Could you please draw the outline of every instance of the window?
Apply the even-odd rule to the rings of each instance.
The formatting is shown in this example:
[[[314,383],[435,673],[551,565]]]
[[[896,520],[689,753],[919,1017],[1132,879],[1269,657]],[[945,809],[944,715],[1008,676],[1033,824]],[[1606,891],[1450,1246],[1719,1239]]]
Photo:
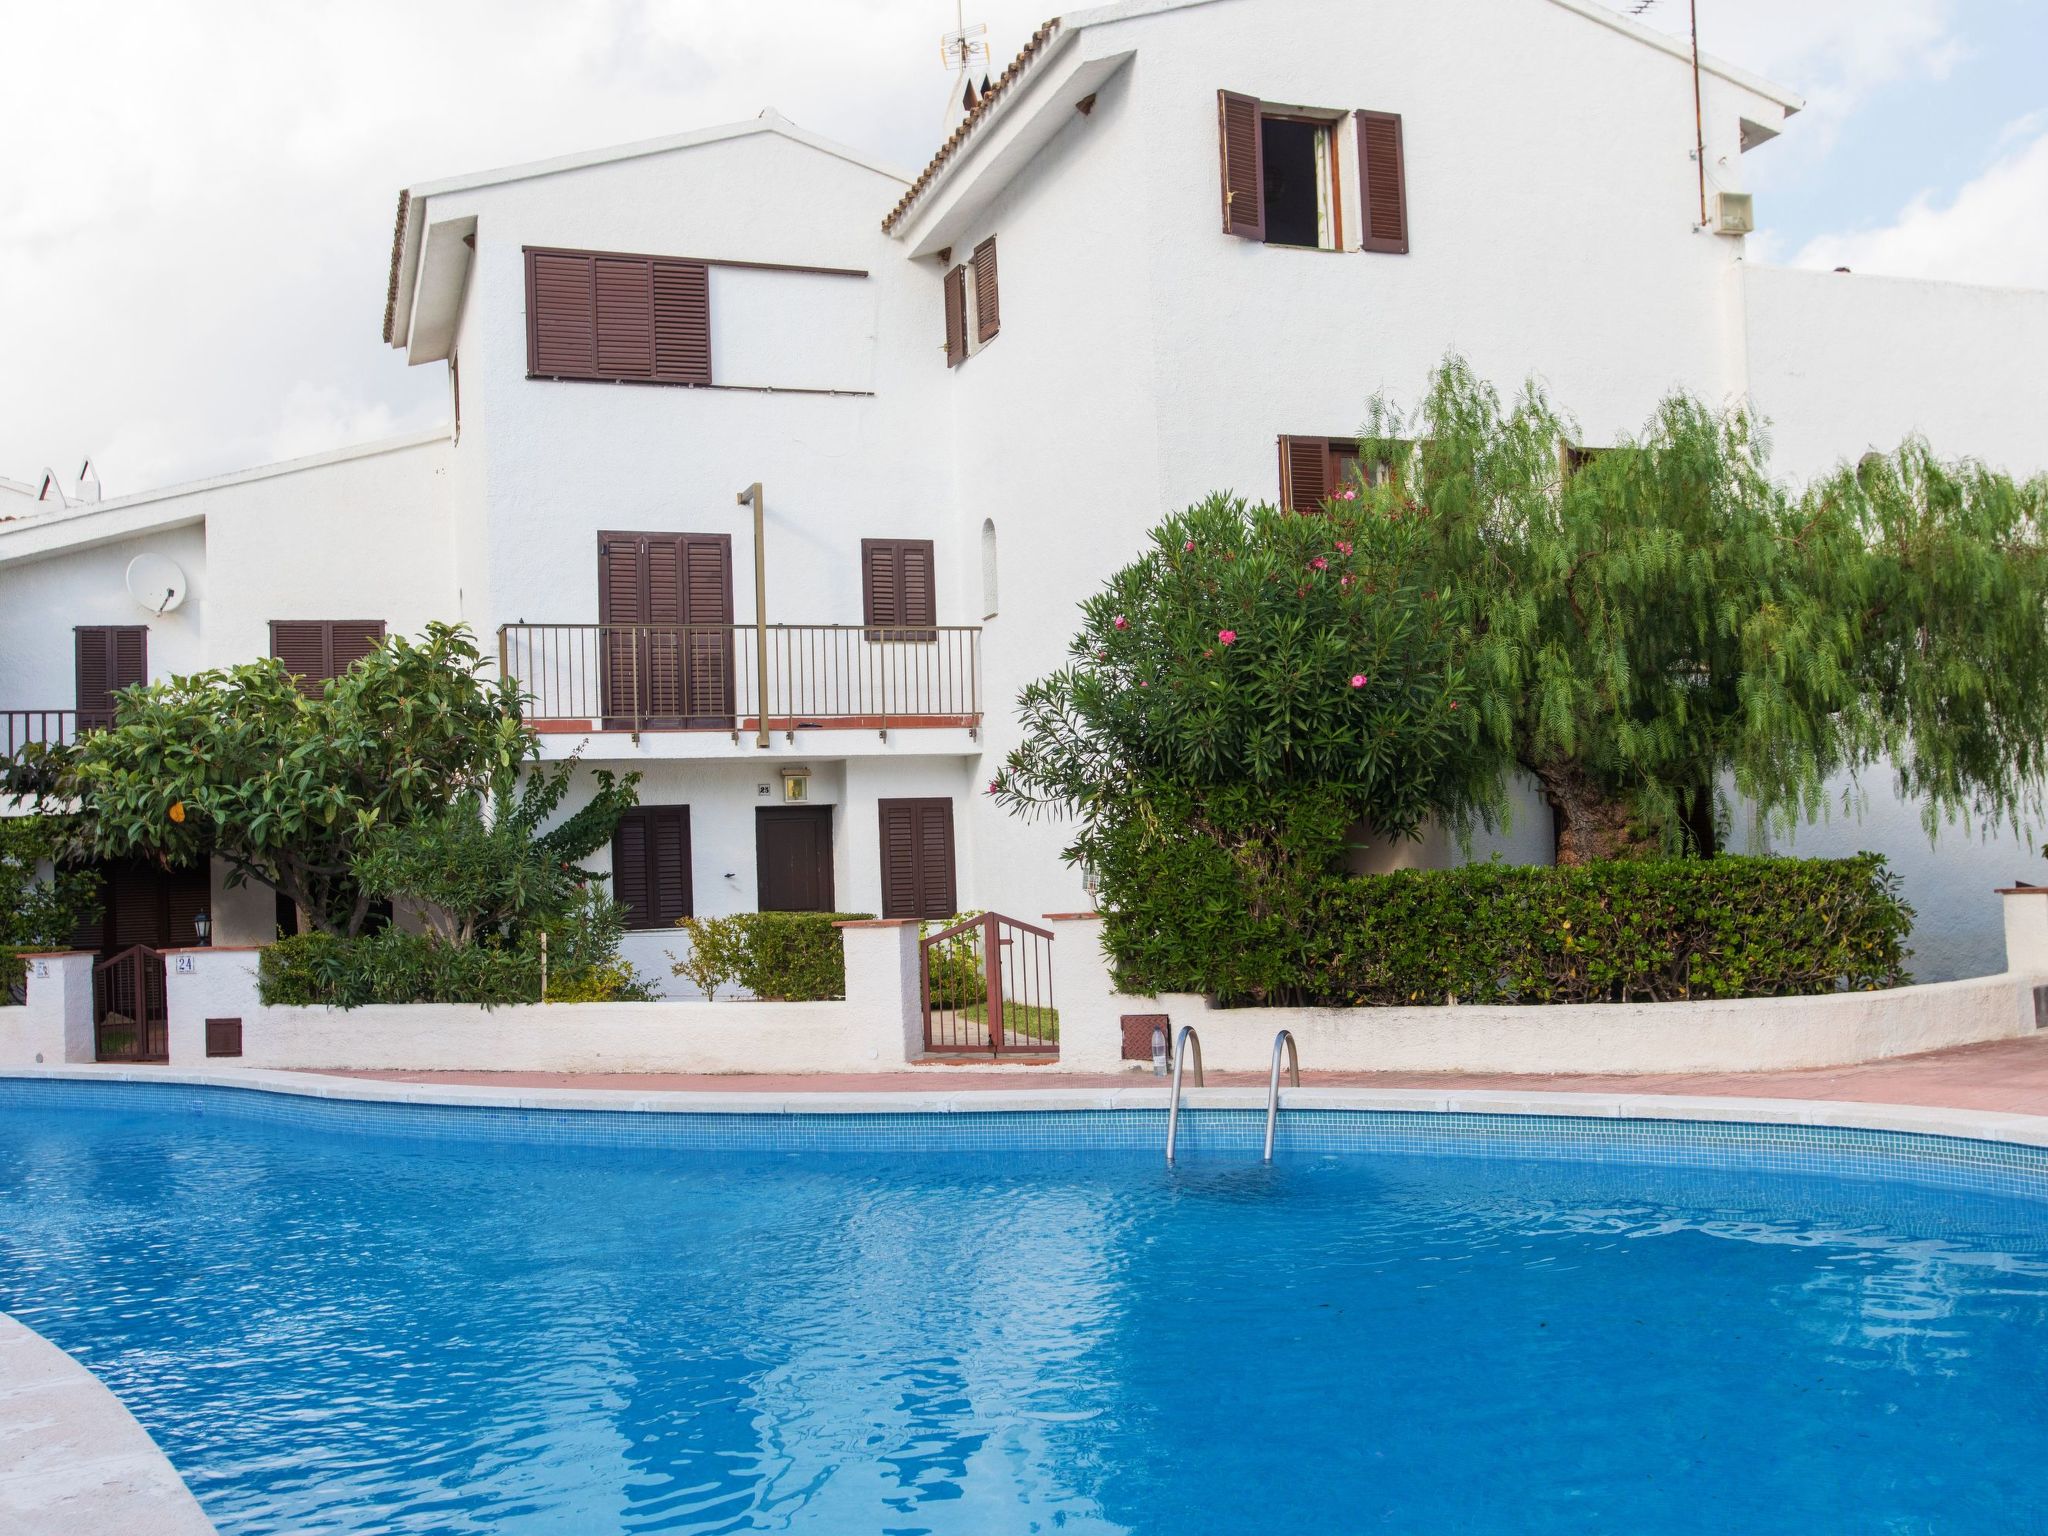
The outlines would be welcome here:
[[[952,804],[948,798],[879,800],[882,915],[886,918],[928,919],[949,917],[957,911]]]
[[[1362,111],[1347,114],[1355,124],[1355,136],[1344,131],[1345,113],[1278,107],[1238,93],[1219,91],[1219,129],[1224,231],[1239,238],[1305,248],[1407,253],[1408,241],[1402,120],[1397,114]],[[1346,187],[1356,188],[1357,244],[1350,246],[1344,213]]]
[[[138,626],[79,626],[74,629],[77,728],[81,730],[103,728],[112,725],[115,692],[147,681],[147,627]]]
[[[949,268],[944,279],[945,342],[948,367],[956,367],[996,337],[1000,330],[1000,309],[996,241],[992,235],[975,247],[969,262]]]
[[[994,618],[999,612],[998,596],[997,537],[993,519],[985,519],[982,528],[981,540],[984,620]]]
[[[1305,512],[1319,510],[1323,502],[1351,485],[1379,486],[1401,478],[1396,465],[1383,459],[1361,466],[1359,446],[1355,439],[1293,436],[1279,438],[1280,505],[1287,510]]]
[[[302,694],[318,698],[326,681],[344,674],[353,663],[371,654],[386,634],[383,620],[329,621],[296,621],[274,620],[270,622],[271,655],[281,661],[297,681]]]
[[[729,534],[602,532],[598,535],[601,692],[609,728],[731,728],[734,719],[732,555]]]
[[[870,641],[936,641],[936,608],[933,576],[934,548],[931,540],[866,539],[862,540],[862,579],[865,623]]]
[[[624,908],[627,929],[646,930],[672,927],[679,919],[693,915],[689,810],[688,806],[640,806],[624,813],[612,840],[613,899]]]
[[[1559,449],[1560,475],[1562,480],[1569,480],[1601,458],[1609,450],[1583,446],[1567,442],[1560,442]]]
[[[528,248],[526,254],[528,377],[707,385],[712,383],[707,263],[650,256]]]

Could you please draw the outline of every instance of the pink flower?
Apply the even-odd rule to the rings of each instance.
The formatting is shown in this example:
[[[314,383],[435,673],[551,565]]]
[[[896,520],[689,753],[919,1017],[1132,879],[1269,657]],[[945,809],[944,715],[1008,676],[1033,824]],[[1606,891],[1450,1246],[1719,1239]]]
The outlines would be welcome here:
[[[1120,631],[1128,628],[1128,621],[1126,617],[1122,615],[1116,615],[1113,620],[1113,627]]]
[[[1339,494],[1338,499],[1349,501],[1355,501],[1357,494],[1355,488],[1347,488]]]
[[[1237,638],[1235,630],[1225,629],[1218,632],[1218,640],[1221,645],[1228,646],[1234,644]]]
[[[991,780],[987,787],[987,793],[992,795],[999,792],[999,781]]]
[[[1367,676],[1361,673],[1353,675],[1350,680],[1350,686],[1355,689],[1363,688],[1369,680]]]
[[[1348,556],[1353,553],[1353,546],[1347,542],[1339,541],[1335,546],[1341,554]]]
[[[1184,543],[1184,552],[1192,552],[1195,547],[1194,541],[1190,539]]]
[[[1449,709],[1452,711],[1456,711],[1459,707],[1459,703],[1454,700],[1449,703]]]
[[[1106,650],[1098,650],[1098,659],[1106,659],[1108,654]]]
[[[1320,571],[1328,569],[1328,562],[1326,558],[1318,556],[1311,563],[1313,568]]]
[[[1149,682],[1141,679],[1138,683],[1138,687],[1142,689],[1149,688]]]
[[[1340,577],[1340,588],[1348,588],[1352,583],[1353,578],[1349,574]]]

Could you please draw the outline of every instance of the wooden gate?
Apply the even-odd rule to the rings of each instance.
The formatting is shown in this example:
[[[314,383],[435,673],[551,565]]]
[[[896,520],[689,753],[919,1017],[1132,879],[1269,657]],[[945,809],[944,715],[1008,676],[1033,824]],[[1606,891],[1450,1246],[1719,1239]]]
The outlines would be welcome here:
[[[139,944],[95,964],[93,975],[95,1059],[102,1062],[162,1062],[168,1059],[167,997],[165,963],[160,952]]]
[[[920,941],[926,1049],[932,1054],[1046,1057],[1058,1054],[1058,1015],[1053,1003],[1051,958],[1052,932],[996,913],[986,913],[953,925]]]

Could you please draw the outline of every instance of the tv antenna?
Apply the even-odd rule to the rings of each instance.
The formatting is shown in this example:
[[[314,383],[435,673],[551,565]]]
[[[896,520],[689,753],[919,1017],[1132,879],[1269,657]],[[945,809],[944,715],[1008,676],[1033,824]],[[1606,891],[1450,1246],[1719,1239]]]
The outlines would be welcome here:
[[[956,100],[963,115],[973,112],[978,98],[975,76],[979,73],[981,93],[987,90],[990,55],[986,23],[977,23],[970,26],[964,22],[964,0],[956,0],[956,28],[940,38],[941,66],[952,73],[945,114],[949,118]]]

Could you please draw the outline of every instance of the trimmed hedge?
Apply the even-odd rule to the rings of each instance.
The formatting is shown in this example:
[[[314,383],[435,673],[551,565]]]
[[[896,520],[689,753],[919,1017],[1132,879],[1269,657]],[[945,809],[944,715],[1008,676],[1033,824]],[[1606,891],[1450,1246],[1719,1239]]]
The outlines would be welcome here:
[[[459,1003],[490,1007],[539,1001],[542,960],[537,946],[452,945],[430,935],[390,928],[351,939],[316,933],[284,937],[262,950],[258,964],[259,996],[266,1005],[355,1007],[392,1004]],[[635,1001],[652,999],[653,993],[616,954],[585,959],[559,950],[550,956],[546,999],[550,1002]]]
[[[1865,854],[1842,860],[1724,857],[1708,860],[1619,861],[1564,868],[1483,865],[1362,877],[1325,877],[1291,888],[1304,897],[1299,911],[1273,911],[1241,926],[1247,941],[1233,944],[1231,925],[1167,893],[1143,911],[1108,913],[1104,937],[1125,991],[1209,993],[1229,1002],[1348,1006],[1601,1003],[1804,995],[1904,985],[1913,913],[1881,856]],[[1233,985],[1256,975],[1261,986]]]
[[[870,913],[761,912],[702,919],[684,918],[676,924],[690,937],[691,953],[675,963],[674,973],[688,978],[709,998],[715,998],[718,988],[737,985],[761,1000],[816,1001],[842,998],[845,990],[844,946],[837,922],[868,920]]]

